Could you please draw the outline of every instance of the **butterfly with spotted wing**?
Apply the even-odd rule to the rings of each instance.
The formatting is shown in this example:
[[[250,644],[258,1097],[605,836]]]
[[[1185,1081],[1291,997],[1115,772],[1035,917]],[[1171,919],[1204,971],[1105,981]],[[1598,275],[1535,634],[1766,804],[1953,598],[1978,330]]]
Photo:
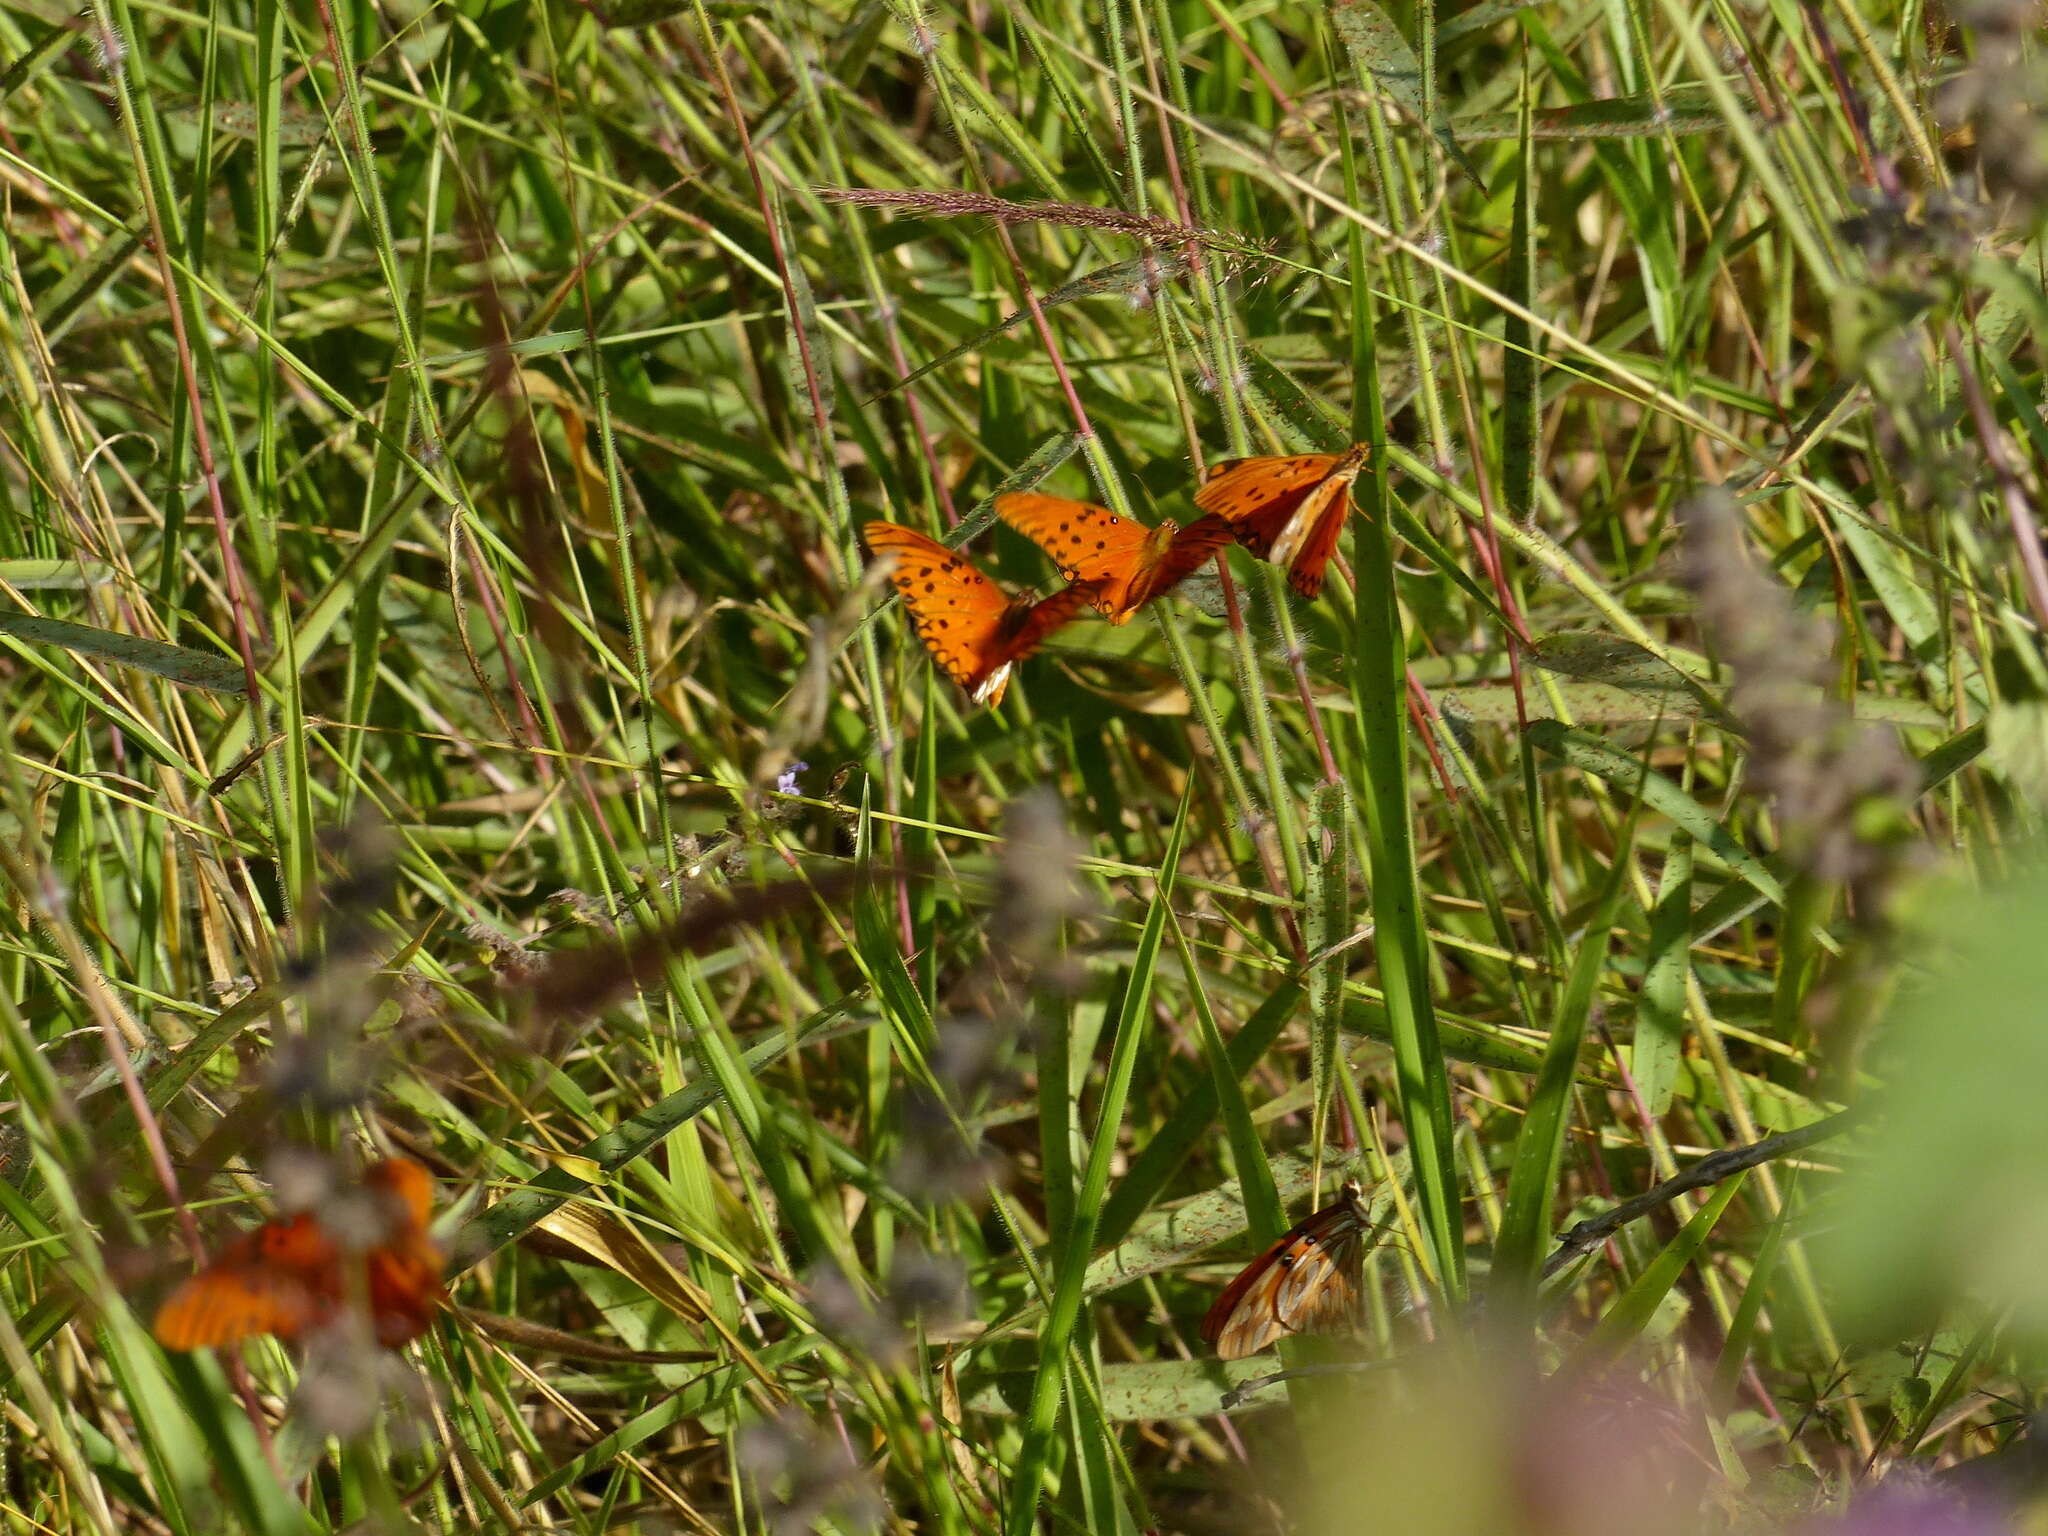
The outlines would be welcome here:
[[[1240,541],[1257,557],[1288,567],[1290,585],[1305,598],[1317,596],[1349,513],[1351,487],[1366,465],[1369,448],[1360,443],[1341,455],[1316,454],[1223,460],[1209,466],[1194,499],[1197,508],[1228,520]]]
[[[1296,1333],[1340,1331],[1354,1324],[1359,1302],[1359,1270],[1365,1247],[1363,1239],[1373,1226],[1361,1184],[1354,1178],[1343,1185],[1337,1201],[1314,1212],[1283,1235],[1234,1278],[1204,1316],[1200,1333],[1222,1359],[1237,1359],[1257,1352],[1283,1336]]]
[[[1152,528],[1121,517],[1100,506],[1034,492],[1014,492],[996,497],[995,512],[1004,522],[1039,545],[1056,562],[1066,580],[1101,582],[1095,606],[1112,625],[1123,625],[1146,603],[1170,590],[1238,537],[1227,518],[1204,517],[1184,529],[1170,519]]]
[[[977,702],[993,706],[1002,700],[1012,665],[1034,652],[1050,635],[1099,598],[1099,583],[1074,583],[1041,600],[1009,596],[961,554],[915,530],[891,522],[871,520],[862,527],[863,538],[874,556],[894,558],[889,577],[909,612],[916,631],[937,664]]]
[[[402,1157],[371,1164],[363,1177],[380,1230],[370,1244],[349,1244],[313,1211],[268,1221],[233,1241],[167,1298],[154,1318],[154,1334],[165,1347],[176,1350],[220,1348],[268,1333],[289,1342],[335,1317],[350,1302],[361,1299],[379,1345],[395,1349],[425,1333],[442,1298],[445,1255],[427,1234],[433,1201],[433,1178],[418,1164]]]

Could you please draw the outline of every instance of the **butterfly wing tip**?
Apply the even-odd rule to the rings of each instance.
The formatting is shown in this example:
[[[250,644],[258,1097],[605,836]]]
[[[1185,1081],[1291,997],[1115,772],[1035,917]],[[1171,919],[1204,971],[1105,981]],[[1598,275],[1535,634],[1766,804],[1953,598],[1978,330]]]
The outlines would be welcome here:
[[[1243,1359],[1258,1353],[1268,1340],[1261,1332],[1240,1327],[1224,1326],[1212,1342],[1218,1360],[1231,1361]]]
[[[1000,704],[1010,676],[1011,662],[1002,662],[971,690],[971,697],[975,702],[992,708]]]

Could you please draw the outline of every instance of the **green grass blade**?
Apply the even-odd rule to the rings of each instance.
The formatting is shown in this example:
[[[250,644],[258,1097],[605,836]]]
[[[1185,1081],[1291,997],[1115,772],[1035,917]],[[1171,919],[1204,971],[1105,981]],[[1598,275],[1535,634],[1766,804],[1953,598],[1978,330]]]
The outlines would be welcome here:
[[[1055,1257],[1052,1302],[1040,1335],[1038,1367],[1020,1449],[1009,1484],[1003,1524],[1008,1536],[1027,1536],[1036,1529],[1038,1504],[1057,1429],[1066,1358],[1085,1297],[1085,1279],[1096,1233],[1097,1216],[1107,1191],[1112,1157],[1120,1140],[1132,1076],[1148,1026],[1153,977],[1170,918],[1174,881],[1185,840],[1192,792],[1184,795],[1168,837],[1147,919],[1126,978],[1109,1063],[1073,1220],[1061,1236]]]
[[[1729,1204],[1740,1191],[1748,1176],[1746,1171],[1722,1182],[1675,1236],[1612,1305],[1573,1357],[1575,1368],[1594,1368],[1617,1357],[1642,1335],[1688,1265],[1694,1261]]]
[[[1344,957],[1340,953],[1317,959],[1351,932],[1349,864],[1350,799],[1344,784],[1320,784],[1311,798],[1307,843],[1304,942],[1309,954],[1308,997],[1311,1019],[1311,1068],[1313,1095],[1311,1146],[1325,1144],[1327,1119],[1335,1095],[1336,1073],[1344,999]]]
[[[1638,1004],[1630,1070],[1645,1107],[1652,1117],[1660,1117],[1669,1110],[1684,1039],[1687,982],[1691,967],[1692,870],[1691,841],[1681,832],[1672,834],[1651,918],[1648,957]]]
[[[1454,1303],[1464,1295],[1465,1262],[1459,1184],[1453,1151],[1449,1080],[1436,1028],[1427,933],[1422,920],[1412,829],[1404,685],[1406,655],[1386,516],[1385,423],[1378,409],[1375,304],[1364,282],[1353,282],[1353,376],[1360,385],[1354,409],[1354,433],[1372,446],[1374,473],[1359,477],[1359,515],[1352,519],[1358,631],[1349,678],[1367,783],[1358,786],[1365,813],[1380,975],[1393,1039],[1399,1106],[1415,1155],[1416,1198],[1433,1250],[1434,1267]],[[1355,230],[1350,245],[1353,272],[1366,271],[1366,244]]]
[[[1531,722],[1527,735],[1538,747],[1578,769],[1599,776],[1624,793],[1639,795],[1646,806],[1671,820],[1731,868],[1761,897],[1780,906],[1786,900],[1783,884],[1761,859],[1740,844],[1719,820],[1669,779],[1645,767],[1640,761],[1614,749],[1594,737],[1551,719]]]
[[[1591,913],[1551,1025],[1542,1067],[1528,1102],[1514,1148],[1500,1229],[1495,1243],[1492,1284],[1504,1299],[1533,1293],[1548,1238],[1581,1055],[1598,985],[1607,963],[1610,929],[1626,890],[1626,854],[1618,856]]]

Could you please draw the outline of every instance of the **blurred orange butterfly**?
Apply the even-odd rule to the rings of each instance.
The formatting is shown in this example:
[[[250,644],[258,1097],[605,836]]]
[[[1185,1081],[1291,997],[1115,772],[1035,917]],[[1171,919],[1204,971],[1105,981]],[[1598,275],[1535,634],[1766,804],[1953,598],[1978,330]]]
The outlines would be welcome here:
[[[289,1342],[333,1318],[348,1303],[361,1299],[380,1345],[394,1349],[426,1333],[443,1292],[444,1253],[426,1235],[433,1202],[433,1180],[422,1167],[406,1158],[391,1158],[366,1168],[363,1183],[372,1198],[378,1229],[367,1242],[349,1243],[311,1211],[269,1221],[242,1235],[173,1292],[156,1313],[153,1332],[163,1346],[177,1350],[224,1347],[267,1333]]]
[[[1202,511],[1221,516],[1234,526],[1239,541],[1259,557],[1288,567],[1290,585],[1304,597],[1316,597],[1324,581],[1326,569],[1348,517],[1351,486],[1366,463],[1369,449],[1360,443],[1341,455],[1320,454],[1223,460],[1208,467],[1194,501]]]
[[[1099,583],[1074,583],[1040,601],[1027,595],[1011,598],[961,554],[912,529],[886,521],[870,521],[862,527],[863,538],[876,557],[894,556],[890,578],[909,611],[915,628],[936,663],[977,702],[993,706],[1001,701],[1013,664],[1034,652],[1049,636],[1098,599]]]
[[[1228,519],[1206,516],[1184,529],[1170,519],[1153,528],[1121,518],[1102,506],[1031,492],[1016,492],[996,497],[995,512],[1004,522],[1039,545],[1056,562],[1066,580],[1102,582],[1095,606],[1112,625],[1126,624],[1141,606],[1171,589],[1238,536]]]
[[[1288,1333],[1338,1331],[1353,1325],[1358,1307],[1359,1268],[1365,1248],[1363,1237],[1373,1226],[1360,1182],[1354,1179],[1343,1184],[1337,1202],[1320,1209],[1289,1230],[1232,1280],[1203,1318],[1200,1334],[1224,1360],[1252,1355]]]

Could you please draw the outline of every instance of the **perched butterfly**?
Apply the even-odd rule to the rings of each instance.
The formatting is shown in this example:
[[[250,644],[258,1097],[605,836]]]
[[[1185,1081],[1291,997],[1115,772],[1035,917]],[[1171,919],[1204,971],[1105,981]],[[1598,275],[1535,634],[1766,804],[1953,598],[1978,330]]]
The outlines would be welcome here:
[[[1254,1354],[1289,1333],[1338,1331],[1352,1324],[1358,1306],[1358,1270],[1364,1251],[1363,1237],[1373,1226],[1360,1183],[1354,1179],[1343,1184],[1337,1202],[1320,1209],[1289,1230],[1232,1280],[1204,1317],[1200,1334],[1226,1360]]]
[[[1238,536],[1228,519],[1206,516],[1184,529],[1170,519],[1153,528],[1119,517],[1104,507],[1033,492],[1017,492],[997,497],[994,510],[1004,522],[1039,545],[1058,565],[1066,580],[1102,582],[1095,606],[1112,625],[1125,624],[1141,606],[1173,588]]]
[[[1364,467],[1369,449],[1361,443],[1340,456],[1321,454],[1224,460],[1209,466],[1194,500],[1198,508],[1230,521],[1240,542],[1260,558],[1288,567],[1290,586],[1307,598],[1317,595],[1349,513],[1351,486]]]
[[[311,1211],[269,1221],[239,1237],[169,1296],[155,1316],[154,1333],[164,1347],[180,1350],[222,1347],[267,1333],[290,1341],[334,1317],[349,1300],[362,1297],[379,1344],[394,1349],[426,1332],[443,1291],[444,1255],[426,1233],[433,1203],[433,1179],[416,1162],[397,1157],[372,1164],[363,1175],[380,1230],[351,1245]]]
[[[865,523],[862,534],[872,553],[896,559],[890,578],[911,614],[912,622],[935,662],[978,703],[997,704],[1001,699],[1013,664],[1034,652],[1052,634],[1097,600],[1099,583],[1073,583],[1041,601],[1027,596],[1011,598],[963,555],[914,530],[883,520]]]

